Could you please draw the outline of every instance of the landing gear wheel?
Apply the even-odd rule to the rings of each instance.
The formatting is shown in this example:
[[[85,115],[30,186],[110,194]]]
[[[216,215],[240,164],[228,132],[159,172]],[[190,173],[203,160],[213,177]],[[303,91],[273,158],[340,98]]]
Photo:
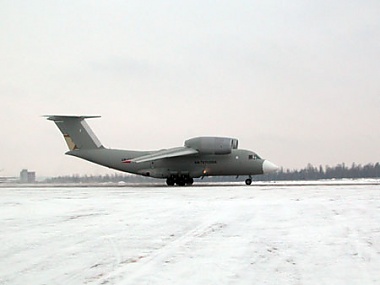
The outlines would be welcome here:
[[[251,185],[252,181],[253,180],[249,178],[245,180],[246,185]]]
[[[176,184],[179,186],[185,186],[185,184],[186,184],[184,179],[181,179],[177,180]]]
[[[175,184],[174,179],[170,178],[167,178],[166,183],[168,186],[173,186]]]
[[[188,185],[192,185],[194,181],[193,178],[189,178],[186,180],[186,184]]]

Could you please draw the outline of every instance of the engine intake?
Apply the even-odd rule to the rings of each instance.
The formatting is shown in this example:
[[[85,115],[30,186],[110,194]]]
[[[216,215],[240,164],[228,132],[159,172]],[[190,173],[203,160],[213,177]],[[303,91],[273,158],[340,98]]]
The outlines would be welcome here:
[[[196,149],[199,153],[204,154],[215,154],[219,155],[226,154],[230,154],[233,149],[238,149],[238,140],[233,138],[217,137],[197,137],[186,140],[184,145],[191,148]]]

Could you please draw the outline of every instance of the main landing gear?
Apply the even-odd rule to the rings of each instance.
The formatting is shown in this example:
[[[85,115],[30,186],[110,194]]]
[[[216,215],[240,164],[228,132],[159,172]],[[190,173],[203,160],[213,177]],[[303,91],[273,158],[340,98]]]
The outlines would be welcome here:
[[[194,181],[193,178],[186,176],[174,176],[167,178],[166,183],[168,186],[172,186],[175,184],[177,184],[179,186],[192,185]]]

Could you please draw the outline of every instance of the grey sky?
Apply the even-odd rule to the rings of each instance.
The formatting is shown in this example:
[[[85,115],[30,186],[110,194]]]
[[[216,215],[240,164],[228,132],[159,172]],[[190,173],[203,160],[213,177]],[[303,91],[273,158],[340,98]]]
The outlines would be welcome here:
[[[99,174],[111,172],[105,168],[65,155],[66,145],[57,127],[39,116],[46,114],[67,114],[102,115],[101,119],[90,120],[89,124],[106,147],[130,149],[157,149],[182,145],[184,140],[193,136],[208,135],[239,137],[240,147],[254,150],[264,157],[286,168],[300,168],[309,163],[326,165],[378,162],[380,158],[380,1],[361,1],[144,1],[0,1],[0,85],[1,103],[0,112],[2,141],[0,150],[2,175],[17,175],[21,168],[28,168],[43,176],[78,173],[83,174]]]

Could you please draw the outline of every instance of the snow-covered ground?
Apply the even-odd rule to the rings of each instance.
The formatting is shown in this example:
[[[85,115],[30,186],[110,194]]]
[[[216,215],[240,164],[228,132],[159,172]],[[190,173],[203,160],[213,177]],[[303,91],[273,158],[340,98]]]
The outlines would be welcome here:
[[[0,284],[319,284],[380,284],[380,185],[267,185],[261,186],[238,186],[148,187],[144,186],[111,188],[0,188]]]

